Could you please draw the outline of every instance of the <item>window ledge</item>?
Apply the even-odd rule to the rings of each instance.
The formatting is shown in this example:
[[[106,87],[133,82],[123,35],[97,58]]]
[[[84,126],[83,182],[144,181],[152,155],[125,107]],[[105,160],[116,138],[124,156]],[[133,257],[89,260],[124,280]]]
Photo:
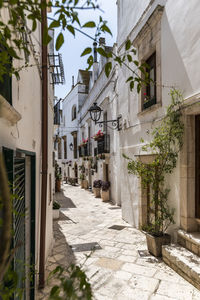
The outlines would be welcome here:
[[[161,103],[157,103],[144,110],[138,113],[137,116],[142,116],[148,113],[152,112],[156,110],[162,106]]]
[[[0,95],[0,118],[3,118],[7,120],[11,123],[12,126],[16,124],[21,118],[21,114],[14,109],[13,106],[11,106],[5,98]]]

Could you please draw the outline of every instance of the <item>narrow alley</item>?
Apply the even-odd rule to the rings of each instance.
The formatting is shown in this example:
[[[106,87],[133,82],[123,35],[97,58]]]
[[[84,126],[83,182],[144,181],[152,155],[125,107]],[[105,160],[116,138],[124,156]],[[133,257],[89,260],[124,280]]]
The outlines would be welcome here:
[[[144,300],[148,299],[153,300],[173,300],[177,299],[184,300],[200,299],[200,292],[161,261],[152,256],[147,252],[145,235],[141,232],[133,228],[121,219],[121,209],[109,203],[102,202],[101,198],[95,198],[93,194],[87,190],[83,190],[79,186],[73,187],[64,183],[63,187],[63,192],[56,194],[56,199],[61,205],[60,220],[54,221],[54,237],[55,241],[52,253],[48,261],[48,272],[52,271],[58,265],[67,266],[71,263],[82,264],[85,259],[85,254],[89,254],[92,248],[96,245],[96,249],[86,261],[84,265],[84,269],[92,286],[93,293],[96,300],[131,300],[140,299]],[[48,299],[49,294],[51,287],[48,286],[39,294],[38,299]]]

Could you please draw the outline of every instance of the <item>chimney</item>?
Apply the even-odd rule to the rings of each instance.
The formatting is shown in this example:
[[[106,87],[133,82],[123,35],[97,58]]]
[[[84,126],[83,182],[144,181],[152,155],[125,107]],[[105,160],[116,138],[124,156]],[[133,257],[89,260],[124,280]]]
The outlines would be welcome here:
[[[94,42],[93,44],[94,58],[94,63],[97,63],[97,53],[96,49],[97,45],[97,42]]]
[[[103,37],[99,38],[99,45],[101,46],[105,46],[105,38],[101,38]]]
[[[93,82],[95,82],[97,80],[98,76],[98,69],[97,54],[96,48],[97,46],[97,42],[95,42],[93,43],[94,51],[94,56],[93,71]]]

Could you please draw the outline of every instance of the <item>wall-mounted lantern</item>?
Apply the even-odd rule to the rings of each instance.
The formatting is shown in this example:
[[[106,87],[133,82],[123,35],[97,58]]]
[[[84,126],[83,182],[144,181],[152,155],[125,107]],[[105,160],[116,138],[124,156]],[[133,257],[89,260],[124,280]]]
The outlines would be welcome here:
[[[96,123],[94,124],[99,124],[100,127],[103,127],[104,124],[109,127],[109,126],[106,124],[111,123],[112,129],[117,129],[118,131],[121,130],[120,121],[121,117],[120,115],[117,119],[113,120],[99,121],[101,116],[101,112],[104,111],[98,106],[97,105],[96,101],[90,108],[89,110],[91,119]]]
[[[74,144],[70,143],[69,147],[72,152],[73,149],[73,145]]]

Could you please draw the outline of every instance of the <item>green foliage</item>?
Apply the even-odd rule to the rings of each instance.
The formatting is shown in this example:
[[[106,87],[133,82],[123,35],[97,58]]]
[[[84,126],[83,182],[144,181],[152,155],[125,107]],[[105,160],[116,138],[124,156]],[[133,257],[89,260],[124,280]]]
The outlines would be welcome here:
[[[59,209],[61,207],[59,203],[55,201],[53,203],[53,209]]]
[[[34,57],[36,55],[33,49],[34,46],[29,38],[31,33],[35,32],[42,21],[41,10],[49,8],[53,8],[54,13],[54,17],[48,27],[44,31],[44,44],[48,44],[52,39],[48,31],[60,27],[60,31],[56,37],[56,41],[55,43],[57,52],[61,48],[64,43],[64,31],[68,31],[74,36],[77,29],[84,34],[83,29],[96,28],[95,39],[102,33],[112,33],[101,16],[99,19],[99,24],[97,24],[91,20],[82,25],[77,11],[82,10],[95,9],[99,8],[95,0],[88,0],[83,3],[79,0],[64,0],[60,1],[32,0],[8,0],[6,1],[0,1],[0,9],[2,12],[7,10],[9,17],[7,20],[2,18],[0,22],[0,80],[3,80],[3,75],[9,72],[9,74],[13,74],[18,78],[21,69],[28,66],[28,61],[24,62],[23,57],[28,57],[31,53]],[[11,57],[22,61],[22,66],[19,68],[12,66],[8,70],[7,66],[9,65]],[[91,56],[88,60],[88,66],[91,67],[93,63]]]
[[[165,182],[166,174],[171,174],[176,166],[178,155],[181,149],[183,142],[184,125],[181,119],[181,112],[182,96],[180,92],[176,90],[171,90],[170,94],[171,96],[171,103],[167,109],[166,115],[159,126],[154,129],[152,133],[152,140],[143,146],[142,150],[148,153],[154,154],[154,157],[150,163],[144,163],[139,160],[135,160],[131,159],[125,155],[122,156],[129,160],[127,168],[130,174],[134,174],[140,177],[143,187],[147,189],[151,198],[151,205],[154,211],[153,219],[147,225],[146,229],[151,232],[157,235],[163,234],[170,224],[174,223],[174,209],[170,209],[167,203],[169,189],[165,189]],[[151,188],[152,192],[151,194],[148,188]],[[140,141],[144,143],[144,140]]]
[[[57,268],[50,273],[48,281],[52,280],[51,279],[55,280],[59,282],[57,285],[54,285],[50,292],[50,296],[49,299],[52,300],[60,300],[64,299],[73,300],[91,300],[92,298],[92,292],[90,284],[87,278],[85,272],[80,268],[82,267],[72,264],[66,269],[60,266],[56,267]]]

